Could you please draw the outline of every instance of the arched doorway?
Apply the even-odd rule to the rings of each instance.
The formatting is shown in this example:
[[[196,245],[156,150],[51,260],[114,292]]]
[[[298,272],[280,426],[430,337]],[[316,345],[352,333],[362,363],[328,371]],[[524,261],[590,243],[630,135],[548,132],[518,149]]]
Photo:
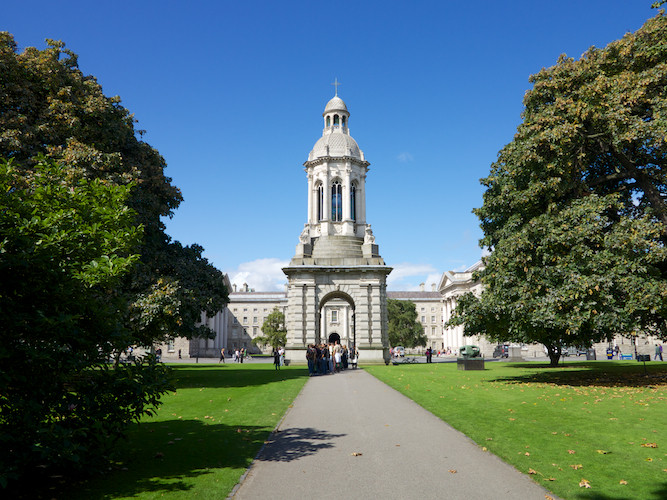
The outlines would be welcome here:
[[[318,333],[317,337],[320,342],[339,343],[350,348],[356,347],[355,310],[355,303],[351,296],[341,290],[336,290],[325,295],[320,301],[318,307]]]

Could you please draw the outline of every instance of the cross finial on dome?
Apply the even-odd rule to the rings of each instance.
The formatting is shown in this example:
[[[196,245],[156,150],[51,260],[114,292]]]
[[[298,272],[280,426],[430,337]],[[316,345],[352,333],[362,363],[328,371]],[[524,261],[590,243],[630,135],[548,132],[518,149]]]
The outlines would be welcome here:
[[[342,84],[337,81],[337,77],[335,78],[335,82],[331,84],[335,86],[335,97],[339,96],[338,95],[337,93],[338,89],[338,85],[339,86]]]

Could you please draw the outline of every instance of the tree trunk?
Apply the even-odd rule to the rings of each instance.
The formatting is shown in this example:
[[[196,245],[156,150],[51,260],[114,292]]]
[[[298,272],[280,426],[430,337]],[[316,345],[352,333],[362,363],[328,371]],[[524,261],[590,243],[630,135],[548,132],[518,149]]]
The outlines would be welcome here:
[[[547,349],[548,355],[550,359],[550,367],[557,367],[559,360],[561,356],[561,350],[560,346],[552,345],[546,345]]]

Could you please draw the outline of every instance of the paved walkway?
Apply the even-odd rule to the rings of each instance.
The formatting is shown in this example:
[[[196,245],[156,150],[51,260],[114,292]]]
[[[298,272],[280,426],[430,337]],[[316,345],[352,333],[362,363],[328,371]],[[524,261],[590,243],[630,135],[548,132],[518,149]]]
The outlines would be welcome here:
[[[485,452],[465,436],[407,398],[362,370],[349,370],[339,374],[310,378],[274,434],[262,450],[233,496],[234,500],[312,498],[317,500],[349,498],[428,499],[526,499],[545,500],[545,495],[555,497],[491,453]]]

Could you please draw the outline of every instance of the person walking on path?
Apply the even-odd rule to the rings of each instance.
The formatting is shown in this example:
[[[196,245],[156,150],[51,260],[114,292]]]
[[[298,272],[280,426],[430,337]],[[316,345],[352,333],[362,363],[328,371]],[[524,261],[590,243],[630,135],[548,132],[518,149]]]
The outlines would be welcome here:
[[[656,344],[655,354],[655,358],[653,359],[657,360],[658,358],[659,357],[661,361],[664,361],[662,351],[663,353],[663,349],[661,344]]]
[[[225,363],[225,357],[224,348],[222,348],[220,352],[220,358],[219,363]]]

